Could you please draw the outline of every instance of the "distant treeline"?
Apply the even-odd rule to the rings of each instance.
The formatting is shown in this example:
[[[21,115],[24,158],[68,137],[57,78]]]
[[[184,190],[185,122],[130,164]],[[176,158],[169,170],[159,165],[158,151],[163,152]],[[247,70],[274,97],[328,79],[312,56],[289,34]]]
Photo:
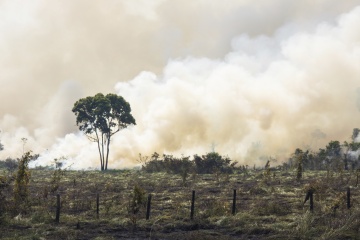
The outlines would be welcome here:
[[[302,171],[309,170],[332,170],[336,171],[343,170],[360,170],[360,158],[359,154],[360,148],[360,142],[357,141],[360,132],[360,128],[355,128],[352,133],[350,142],[345,141],[342,144],[338,141],[330,141],[324,148],[320,148],[318,151],[314,151],[307,149],[305,150],[298,148],[293,153],[286,162],[275,168],[287,169],[285,170],[296,169],[301,167]],[[202,156],[194,155],[192,159],[189,156],[177,158],[172,155],[164,155],[161,157],[156,151],[151,157],[142,157],[140,154],[140,162],[142,162],[142,169],[147,172],[165,172],[179,174],[186,172],[193,172],[201,174],[212,173],[230,173],[247,171],[248,166],[238,165],[236,161],[232,161],[229,157],[225,157],[216,152],[212,152]],[[269,158],[267,163],[264,162],[264,166],[257,166],[261,168],[266,168],[273,159]]]
[[[359,154],[360,148],[359,136],[360,130],[359,128],[355,128],[352,133],[350,142],[344,141],[342,144],[338,141],[330,141],[325,147],[320,149],[316,151],[309,150],[305,150],[298,148],[295,151],[286,163],[282,163],[284,168],[289,169],[296,167],[300,164],[303,170],[332,170],[336,171],[343,170],[360,170],[360,158]]]

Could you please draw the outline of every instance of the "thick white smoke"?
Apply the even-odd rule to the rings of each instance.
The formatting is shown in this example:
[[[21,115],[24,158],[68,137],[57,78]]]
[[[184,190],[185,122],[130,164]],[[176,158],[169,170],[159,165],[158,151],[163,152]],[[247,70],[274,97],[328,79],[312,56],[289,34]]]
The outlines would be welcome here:
[[[270,155],[288,155],[297,147],[303,147],[312,143],[314,148],[321,146],[327,142],[319,132],[326,132],[331,138],[346,139],[353,128],[357,126],[360,115],[356,105],[357,89],[359,85],[360,69],[359,65],[360,55],[360,7],[340,17],[335,24],[321,23],[312,32],[299,32],[284,38],[277,36],[285,33],[282,28],[272,37],[261,36],[253,38],[243,34],[232,40],[233,51],[220,60],[214,60],[202,58],[191,58],[169,61],[162,75],[158,76],[144,72],[130,82],[117,83],[118,94],[125,96],[132,104],[135,116],[140,120],[138,126],[125,139],[133,139],[132,134],[136,136],[130,148],[140,151],[144,145],[151,151],[156,150],[189,154],[191,153],[208,151],[212,141],[217,142],[217,150],[243,162],[252,163],[259,156],[254,156],[252,147],[257,141],[261,143],[261,154]]]
[[[111,146],[110,167],[128,167],[135,164],[139,153],[147,155],[154,152],[192,155],[205,153],[211,150],[211,144],[215,144],[215,150],[242,163],[251,164],[258,163],[260,156],[275,156],[281,161],[298,147],[320,148],[330,140],[348,140],[353,128],[359,127],[360,32],[360,7],[356,7],[357,1],[342,3],[338,1],[322,0],[315,4],[304,2],[291,4],[287,1],[260,1],[256,4],[251,1],[233,1],[228,5],[208,4],[201,0],[190,3],[163,0],[138,8],[130,1],[115,1],[106,6],[92,3],[64,1],[53,9],[47,1],[37,1],[16,24],[15,30],[10,30],[6,24],[0,26],[8,39],[0,41],[0,47],[8,52],[0,57],[0,65],[4,70],[1,77],[1,93],[0,138],[6,149],[0,152],[0,158],[17,157],[25,150],[31,149],[42,156],[35,164],[50,164],[54,159],[65,155],[75,168],[99,167],[96,145],[76,130],[75,119],[71,111],[73,103],[79,98],[99,92],[109,92],[115,85],[115,91],[130,102],[137,125],[116,134]],[[3,8],[13,11],[19,2],[1,1]],[[12,15],[0,13],[1,18],[11,22]],[[190,18],[184,18],[185,12]]]

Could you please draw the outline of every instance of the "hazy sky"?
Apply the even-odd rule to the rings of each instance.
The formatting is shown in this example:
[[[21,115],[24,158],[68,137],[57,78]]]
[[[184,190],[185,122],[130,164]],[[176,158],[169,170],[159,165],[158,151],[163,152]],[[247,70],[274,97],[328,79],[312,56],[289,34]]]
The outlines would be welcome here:
[[[135,165],[139,153],[149,155],[154,152],[192,155],[210,152],[213,142],[217,151],[245,164],[259,163],[259,156],[272,156],[282,160],[290,155],[296,147],[322,148],[329,140],[349,140],[353,128],[360,126],[360,0],[314,0],[293,1],[287,0],[234,0],[220,1],[198,0],[109,0],[100,1],[80,0],[49,1],[43,0],[22,1],[18,0],[0,0],[0,139],[6,148],[0,154],[0,159],[22,156],[23,148],[42,154],[37,164],[49,164],[54,158],[67,157],[76,168],[99,167],[96,144],[89,142],[77,129],[71,108],[77,99],[101,92],[105,94],[111,92],[122,95],[131,105],[137,125],[115,135],[111,150],[110,168]],[[21,138],[27,138],[25,145]]]

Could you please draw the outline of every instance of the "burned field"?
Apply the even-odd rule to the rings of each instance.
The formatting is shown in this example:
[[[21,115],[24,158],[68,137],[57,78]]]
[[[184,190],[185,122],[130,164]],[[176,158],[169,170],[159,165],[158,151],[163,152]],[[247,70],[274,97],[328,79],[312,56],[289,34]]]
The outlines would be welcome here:
[[[28,188],[28,201],[20,206],[14,206],[13,195],[14,183],[2,187],[1,239],[353,239],[358,236],[360,227],[360,197],[358,183],[359,174],[355,171],[305,171],[301,180],[296,180],[296,172],[292,170],[240,170],[231,174],[190,174],[185,180],[181,175],[166,173],[149,173],[139,170],[112,170],[104,172],[96,171],[66,171],[56,174],[56,170],[44,169],[32,169]],[[310,211],[310,200],[304,203],[305,197],[309,191],[313,192],[313,211]],[[191,210],[193,190],[195,194],[192,215]],[[234,205],[234,190],[236,190],[236,201]],[[151,193],[151,204],[147,204],[149,199]],[[350,199],[347,191],[350,186]]]

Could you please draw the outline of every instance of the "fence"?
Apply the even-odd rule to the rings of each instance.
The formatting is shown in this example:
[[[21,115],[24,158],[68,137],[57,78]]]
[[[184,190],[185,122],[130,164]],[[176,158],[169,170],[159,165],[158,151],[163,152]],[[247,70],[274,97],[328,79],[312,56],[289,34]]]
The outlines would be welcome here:
[[[60,222],[60,214],[63,208],[67,214],[78,214],[83,211],[87,211],[92,210],[91,197],[94,197],[95,207],[95,216],[98,220],[100,216],[101,198],[100,193],[91,194],[86,198],[81,199],[82,204],[79,206],[73,206],[74,208],[67,206],[66,208],[61,200],[61,194],[56,194],[55,220],[56,224]],[[162,211],[164,207],[160,200],[154,201],[153,194],[148,194],[146,203],[145,214],[145,219],[149,220],[151,215],[151,211],[152,207],[155,211]],[[195,190],[192,190],[191,199],[190,203],[188,207],[189,215],[190,220],[194,220],[195,217],[196,203],[199,202],[207,198],[200,199],[205,196],[197,196]],[[240,203],[237,202],[237,190],[233,189],[232,193],[232,197],[221,199],[222,201],[226,201],[225,203],[231,202],[231,204],[224,204],[224,206],[231,206],[231,209],[227,210],[233,215],[235,215]],[[314,213],[314,200],[313,196],[315,190],[311,189],[306,192],[304,203],[305,205],[309,200],[309,211]],[[346,191],[346,205],[347,209],[351,209],[351,190],[349,186]],[[170,201],[169,197],[161,200],[163,201]],[[105,203],[103,209],[106,211],[107,208]],[[336,206],[334,209],[334,215],[337,208]],[[102,197],[106,199],[106,195]]]
[[[47,171],[35,171],[32,176],[34,180],[29,186],[31,212],[40,217],[38,222],[44,221],[71,222],[76,220],[95,219],[105,220],[120,219],[125,225],[132,217],[128,208],[135,184],[140,184],[146,192],[144,203],[136,214],[138,220],[155,220],[169,217],[179,222],[203,219],[214,217],[219,219],[223,216],[235,215],[239,219],[245,214],[268,216],[269,215],[281,216],[289,214],[300,214],[308,210],[317,214],[333,207],[334,215],[339,207],[333,204],[338,197],[341,201],[340,210],[353,209],[359,205],[360,199],[356,176],[354,172],[328,174],[324,172],[309,172],[301,183],[296,181],[291,173],[285,172],[274,172],[270,179],[264,179],[261,171],[250,174],[244,174],[222,175],[208,174],[189,176],[185,186],[181,176],[169,174],[122,173],[78,172],[70,172],[62,180],[56,192],[45,191],[46,187],[50,190],[51,176]],[[315,187],[317,192],[309,194],[307,202],[303,202],[309,192],[303,191],[310,185]],[[9,202],[11,197],[9,192]]]

